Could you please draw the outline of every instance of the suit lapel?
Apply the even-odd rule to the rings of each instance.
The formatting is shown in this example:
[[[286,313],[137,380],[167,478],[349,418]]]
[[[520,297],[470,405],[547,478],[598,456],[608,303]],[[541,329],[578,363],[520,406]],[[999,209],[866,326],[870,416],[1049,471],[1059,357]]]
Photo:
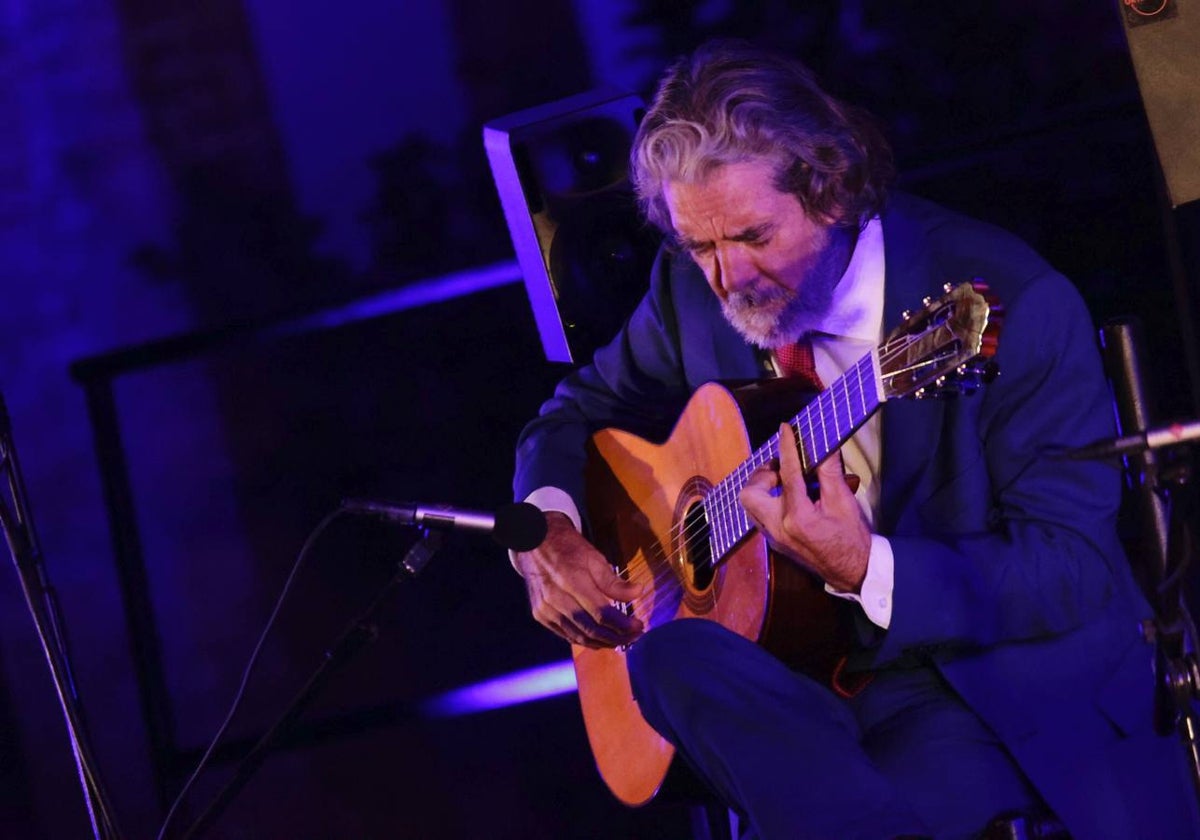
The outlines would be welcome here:
[[[912,494],[928,465],[939,434],[945,405],[939,400],[900,400],[885,403],[882,408],[882,451],[880,508],[877,528],[884,534],[892,533],[905,507],[913,502]],[[925,246],[925,229],[903,196],[896,196],[883,216],[885,259],[885,329],[891,329],[899,323],[902,310],[919,307],[922,297],[937,294],[942,279],[935,276]]]
[[[718,298],[713,294],[696,269],[692,268],[696,276],[692,280],[692,311],[698,311],[700,316],[689,322],[697,331],[692,340],[695,344],[685,348],[685,365],[689,386],[693,389],[708,381],[757,379],[765,375],[760,354],[725,320]]]

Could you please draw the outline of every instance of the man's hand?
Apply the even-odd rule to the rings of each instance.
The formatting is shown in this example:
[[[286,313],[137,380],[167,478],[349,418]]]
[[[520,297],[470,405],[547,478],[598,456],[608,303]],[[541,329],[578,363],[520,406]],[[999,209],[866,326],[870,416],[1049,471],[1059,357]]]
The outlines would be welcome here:
[[[794,432],[786,423],[780,428],[780,453],[778,471],[765,465],[752,473],[739,498],[751,519],[775,549],[813,571],[832,587],[842,592],[859,593],[866,571],[870,548],[870,532],[862,512],[845,480],[840,454],[827,459],[816,471],[820,490],[819,500],[814,503],[808,496]]]
[[[614,647],[632,642],[643,632],[642,623],[635,617],[626,615],[610,602],[628,602],[643,594],[644,587],[621,579],[608,562],[578,531],[566,515],[550,511],[547,516],[548,533],[542,544],[534,550],[515,554],[515,566],[525,580],[534,618],[553,632],[572,643],[594,648]]]

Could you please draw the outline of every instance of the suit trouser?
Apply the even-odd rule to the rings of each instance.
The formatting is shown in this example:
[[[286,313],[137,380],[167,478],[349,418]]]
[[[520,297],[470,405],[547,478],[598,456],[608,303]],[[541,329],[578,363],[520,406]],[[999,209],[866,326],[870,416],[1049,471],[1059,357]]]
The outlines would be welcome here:
[[[635,696],[646,720],[676,747],[705,782],[764,840],[803,838],[880,838],[908,834],[970,838],[999,812],[1036,808],[1039,798],[993,733],[971,712],[930,667],[879,671],[865,690],[847,701],[811,679],[792,671],[761,648],[709,620],[676,620],[650,631],[630,648],[628,662]]]

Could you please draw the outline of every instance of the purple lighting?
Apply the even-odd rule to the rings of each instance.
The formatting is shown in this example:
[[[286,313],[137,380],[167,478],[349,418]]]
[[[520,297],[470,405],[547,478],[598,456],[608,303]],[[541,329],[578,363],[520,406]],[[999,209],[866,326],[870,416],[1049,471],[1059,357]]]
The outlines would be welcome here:
[[[522,277],[516,261],[505,261],[491,265],[470,269],[410,283],[404,287],[387,291],[343,306],[293,320],[276,328],[275,333],[287,334],[316,329],[333,329],[344,325],[451,300],[489,289],[521,281]]]
[[[503,708],[573,692],[577,689],[573,663],[567,660],[513,673],[442,694],[425,702],[421,709],[424,714],[434,717],[452,717]]]

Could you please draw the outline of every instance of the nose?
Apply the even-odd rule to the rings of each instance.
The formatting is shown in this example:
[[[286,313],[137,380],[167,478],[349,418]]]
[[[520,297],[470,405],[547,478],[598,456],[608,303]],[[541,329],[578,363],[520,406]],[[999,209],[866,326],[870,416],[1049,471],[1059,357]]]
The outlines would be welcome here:
[[[745,290],[753,286],[758,276],[758,269],[744,243],[723,243],[716,249],[714,288],[722,299],[733,293]]]

